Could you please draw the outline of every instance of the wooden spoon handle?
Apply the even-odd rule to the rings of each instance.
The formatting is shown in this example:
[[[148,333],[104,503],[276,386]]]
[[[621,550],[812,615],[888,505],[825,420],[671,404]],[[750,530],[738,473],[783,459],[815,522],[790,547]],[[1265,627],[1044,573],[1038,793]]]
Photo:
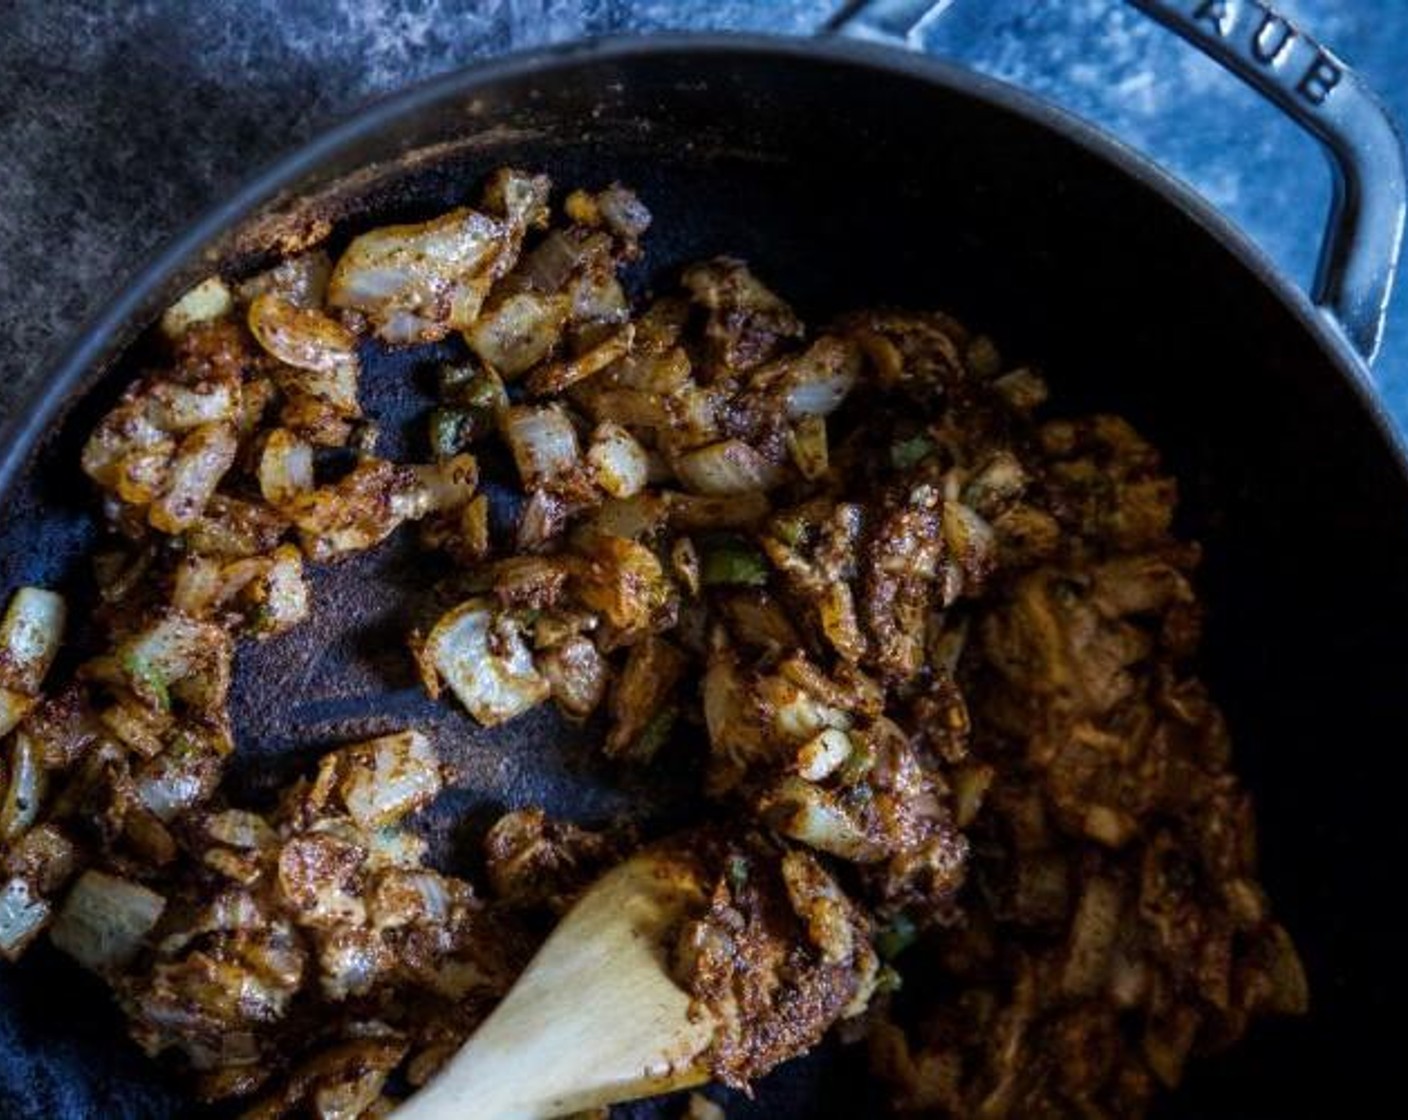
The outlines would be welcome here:
[[[663,941],[690,902],[701,900],[698,886],[667,864],[646,854],[626,862],[603,878],[563,920],[503,1002],[432,1082],[393,1113],[397,1120],[535,1120],[701,1084],[709,1077],[702,1058],[714,1034],[714,1023],[706,1017],[691,1017],[690,997],[669,976]]]

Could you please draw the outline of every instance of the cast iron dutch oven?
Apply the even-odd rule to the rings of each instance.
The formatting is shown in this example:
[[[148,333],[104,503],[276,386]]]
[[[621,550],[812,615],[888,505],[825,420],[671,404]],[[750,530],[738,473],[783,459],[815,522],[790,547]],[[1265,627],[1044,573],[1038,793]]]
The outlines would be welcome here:
[[[1408,481],[1404,453],[1368,381],[1401,233],[1404,178],[1400,144],[1378,105],[1335,57],[1258,6],[1233,0],[1136,0],[1139,5],[1257,85],[1326,143],[1340,183],[1319,279],[1308,299],[1190,192],[1109,139],[1028,95],[896,47],[945,4],[884,0],[851,10],[836,35],[810,42],[746,37],[675,37],[571,46],[473,67],[382,101],[270,169],[166,250],[83,335],[0,442],[0,589],[28,582],[64,587],[81,600],[85,549],[96,531],[77,458],[84,434],[140,362],[142,332],[185,287],[217,266],[238,273],[333,229],[333,246],[372,224],[433,214],[472,197],[480,177],[505,162],[550,172],[558,183],[634,185],[656,215],[643,283],[718,251],[743,255],[811,319],[866,302],[945,307],[1046,369],[1061,409],[1123,412],[1164,449],[1183,486],[1184,529],[1206,543],[1203,589],[1210,606],[1204,672],[1228,712],[1243,773],[1259,801],[1265,880],[1310,970],[1314,1011],[1302,1021],[1263,1024],[1234,1052],[1200,1065],[1165,1114],[1207,1117],[1350,1115],[1393,1107],[1408,993],[1397,922],[1408,809]],[[415,565],[394,547],[318,575],[318,622],[240,657],[235,717],[241,740],[237,781],[253,790],[303,767],[319,745],[411,721],[430,727],[464,778],[434,813],[431,828],[446,857],[492,809],[535,802],[582,820],[628,813],[666,820],[682,808],[666,784],[601,771],[582,737],[540,712],[489,733],[421,697],[409,677],[397,613],[418,594]],[[173,1081],[128,1044],[103,989],[41,946],[19,968],[0,967],[0,1116],[18,1120],[196,1116]],[[754,1103],[730,1101],[729,1116],[865,1116],[875,1111],[858,1059],[826,1048],[766,1079]],[[425,405],[414,371],[427,354],[376,355],[362,383],[396,457],[417,455],[409,419]]]

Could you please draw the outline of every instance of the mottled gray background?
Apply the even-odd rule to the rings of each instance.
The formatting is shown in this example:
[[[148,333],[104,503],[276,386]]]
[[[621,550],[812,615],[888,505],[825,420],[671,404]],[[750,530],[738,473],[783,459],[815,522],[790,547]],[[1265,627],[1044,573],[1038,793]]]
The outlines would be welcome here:
[[[825,21],[841,0],[681,0],[317,0],[214,3],[197,0],[0,0],[0,410],[12,407],[85,317],[94,312],[149,251],[263,163],[379,93],[487,55],[575,37],[672,28],[752,29],[804,35]],[[1329,180],[1311,143],[1233,80],[1117,0],[962,0],[931,34],[931,49],[1051,97],[1115,132],[1187,179],[1252,233],[1277,261],[1302,280],[1310,276]],[[1278,0],[1278,6],[1359,68],[1405,121],[1408,113],[1408,5],[1405,0]],[[1408,424],[1408,305],[1399,294],[1377,374],[1398,419]]]

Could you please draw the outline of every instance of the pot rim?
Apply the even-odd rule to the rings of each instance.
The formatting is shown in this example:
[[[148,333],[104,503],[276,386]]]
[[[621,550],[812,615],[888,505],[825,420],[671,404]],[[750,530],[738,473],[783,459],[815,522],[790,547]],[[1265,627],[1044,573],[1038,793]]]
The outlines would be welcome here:
[[[249,176],[237,189],[198,216],[135,267],[128,281],[75,331],[70,342],[12,414],[0,423],[0,497],[18,481],[40,443],[86,374],[113,354],[114,344],[140,311],[182,268],[288,188],[364,138],[393,127],[403,117],[504,81],[545,75],[583,63],[672,54],[692,55],[702,60],[719,55],[772,56],[782,62],[827,62],[910,77],[989,104],[1061,135],[1161,197],[1213,238],[1290,312],[1346,382],[1393,459],[1401,479],[1408,481],[1408,441],[1389,415],[1366,364],[1336,324],[1244,232],[1183,181],[1109,133],[1033,93],[952,62],[903,48],[836,36],[805,37],[735,32],[671,32],[658,34],[590,38],[518,51],[456,68],[373,99]]]

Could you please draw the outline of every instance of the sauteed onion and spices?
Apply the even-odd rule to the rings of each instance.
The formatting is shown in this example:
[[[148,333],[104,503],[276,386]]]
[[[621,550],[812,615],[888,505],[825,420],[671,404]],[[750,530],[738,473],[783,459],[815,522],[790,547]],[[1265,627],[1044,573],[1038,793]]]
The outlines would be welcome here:
[[[448,783],[436,742],[416,727],[331,749],[271,804],[240,804],[221,782],[242,741],[228,704],[239,644],[276,641],[319,611],[319,569],[406,533],[450,572],[457,604],[428,626],[406,628],[404,654],[429,694],[489,728],[547,703],[592,729],[612,766],[698,773],[699,853],[712,883],[671,947],[676,978],[722,1022],[709,1061],[718,1081],[740,1088],[829,1035],[867,1051],[898,1115],[1137,1117],[1200,1054],[1234,1044],[1256,1016],[1305,1012],[1308,987],[1294,947],[1258,882],[1252,804],[1233,771],[1227,726],[1197,674],[1199,546],[1172,533],[1177,488],[1153,447],[1117,415],[1060,416],[1036,370],[1007,364],[992,341],[939,312],[868,308],[810,325],[739,258],[702,260],[649,296],[629,297],[620,273],[641,258],[651,214],[624,185],[554,197],[547,177],[504,168],[489,178],[477,206],[357,235],[335,258],[316,246],[255,276],[208,278],[167,311],[164,354],[94,428],[81,457],[106,531],[91,563],[98,646],[51,674],[65,631],[66,599],[40,587],[16,589],[0,624],[0,953],[14,962],[41,936],[107,982],[138,1046],[178,1070],[200,1100],[240,1099],[248,1117],[376,1117],[428,1079],[491,1010],[575,895],[649,837],[610,823],[556,820],[525,804],[489,826],[473,866],[431,866],[415,817]],[[385,459],[358,384],[366,349],[451,342],[417,462]],[[718,1115],[701,1096],[688,1115]]]

